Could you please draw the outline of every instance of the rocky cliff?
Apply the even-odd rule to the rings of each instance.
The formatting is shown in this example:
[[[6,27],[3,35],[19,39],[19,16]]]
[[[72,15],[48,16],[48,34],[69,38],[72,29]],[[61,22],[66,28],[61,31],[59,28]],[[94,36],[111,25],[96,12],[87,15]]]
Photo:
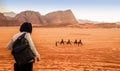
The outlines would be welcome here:
[[[10,25],[14,26],[18,25],[19,22],[16,20],[13,19],[9,20],[11,19],[8,20],[6,16],[5,17],[3,13],[0,13],[0,26],[10,26]]]
[[[1,12],[0,14],[0,26],[5,25],[5,22],[6,18]]]
[[[15,19],[21,22],[22,23],[23,22],[27,22],[25,21],[30,22],[33,24],[44,24],[44,20],[42,18],[40,13],[39,12],[31,11],[24,11],[20,13],[15,16]]]
[[[47,23],[52,24],[66,24],[64,23],[68,24],[72,23],[70,24],[77,23],[77,21],[74,16],[71,10],[67,10],[65,11],[58,11],[49,13],[44,16],[44,20],[45,19]]]
[[[80,20],[79,23],[78,23],[71,10],[67,10],[65,11],[58,11],[49,13],[45,15],[41,15],[39,12],[31,11],[24,11],[18,14],[14,17],[5,16],[3,13],[0,13],[0,26],[14,26],[18,25],[17,26],[22,24],[22,23],[27,21],[32,23],[33,26],[37,26],[52,27],[71,27],[86,28],[120,28],[120,25],[115,23],[101,23],[97,22],[97,23],[92,21]],[[83,23],[85,24],[80,24]]]
[[[16,15],[16,13],[12,12],[4,12],[3,14],[6,16],[11,17],[15,17]]]
[[[6,18],[3,13],[0,13],[0,20],[2,20],[6,19]]]

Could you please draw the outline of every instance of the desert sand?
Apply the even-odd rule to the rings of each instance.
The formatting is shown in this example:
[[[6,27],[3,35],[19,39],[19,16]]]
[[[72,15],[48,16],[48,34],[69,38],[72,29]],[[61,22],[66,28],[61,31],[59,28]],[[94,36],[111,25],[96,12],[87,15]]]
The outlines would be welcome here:
[[[34,26],[33,30],[32,37],[37,50],[38,50],[41,56],[41,60],[39,62],[35,62],[34,65],[34,71],[120,71],[120,29],[116,28],[102,29],[103,28],[89,29],[71,28],[35,28]],[[19,31],[19,27],[0,27],[0,67],[0,71],[13,71],[13,65],[14,61],[12,56],[9,50],[6,49],[6,45],[13,35]],[[59,40],[63,39],[67,41],[69,39],[72,41],[76,40],[75,39],[79,40],[81,39],[83,43],[83,45],[78,46],[73,44],[71,45],[66,45],[68,44],[62,45],[58,44],[58,46],[55,45],[56,40],[57,41],[61,41]]]

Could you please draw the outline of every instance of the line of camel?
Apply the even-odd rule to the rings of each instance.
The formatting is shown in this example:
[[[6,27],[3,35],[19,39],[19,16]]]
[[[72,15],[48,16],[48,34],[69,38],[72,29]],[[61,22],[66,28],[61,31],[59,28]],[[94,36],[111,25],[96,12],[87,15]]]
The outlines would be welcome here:
[[[64,41],[62,38],[61,41],[56,41],[56,45],[57,47],[59,42],[60,45],[68,44],[66,45],[70,45],[74,44],[80,46],[78,45],[83,45],[82,40],[81,42],[81,38],[78,42],[76,39],[73,43],[70,39],[68,41]]]

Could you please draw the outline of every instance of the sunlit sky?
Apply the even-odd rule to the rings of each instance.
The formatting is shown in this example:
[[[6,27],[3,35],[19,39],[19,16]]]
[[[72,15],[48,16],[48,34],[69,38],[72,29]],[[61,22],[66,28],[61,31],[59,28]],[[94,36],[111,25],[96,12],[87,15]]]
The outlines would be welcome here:
[[[62,11],[69,9],[71,9],[73,13],[77,19],[82,19],[95,21],[104,22],[113,22],[120,21],[120,0],[0,0],[0,12],[8,12],[12,11],[16,13],[17,13],[27,10],[31,10],[40,12],[40,14],[44,15],[50,12],[61,10],[64,10]]]

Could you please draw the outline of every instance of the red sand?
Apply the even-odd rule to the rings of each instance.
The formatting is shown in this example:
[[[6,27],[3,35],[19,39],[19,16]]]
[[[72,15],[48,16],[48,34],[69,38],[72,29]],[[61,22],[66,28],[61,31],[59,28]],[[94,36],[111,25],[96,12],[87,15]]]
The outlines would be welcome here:
[[[120,29],[115,28],[109,29],[89,29],[71,28],[33,28],[33,30],[32,37],[34,42],[37,49],[41,55],[41,61],[34,63],[34,71],[120,71]],[[6,49],[6,45],[12,36],[19,31],[19,28],[17,27],[0,27],[1,32],[0,33],[0,71],[13,71],[13,64],[14,62],[9,50]],[[83,46],[80,45],[78,48],[78,46],[73,44],[71,45],[58,45],[56,48],[55,43],[57,41],[61,41],[59,40],[63,39],[67,41],[69,39],[73,41],[76,39],[81,39],[83,43]]]

